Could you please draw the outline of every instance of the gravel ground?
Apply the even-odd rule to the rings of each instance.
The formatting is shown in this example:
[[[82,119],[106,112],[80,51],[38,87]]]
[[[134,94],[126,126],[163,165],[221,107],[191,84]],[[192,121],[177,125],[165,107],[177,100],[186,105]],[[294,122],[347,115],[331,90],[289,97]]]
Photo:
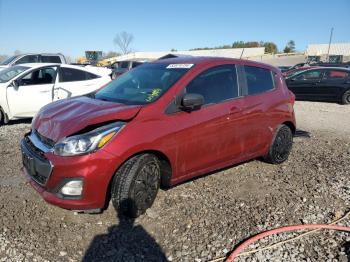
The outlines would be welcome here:
[[[295,107],[300,130],[310,132],[310,137],[297,137],[289,160],[285,164],[274,166],[256,160],[227,169],[180,185],[165,191],[160,192],[153,207],[144,215],[134,221],[119,219],[111,205],[103,214],[95,215],[79,214],[46,204],[26,182],[20,173],[21,162],[18,142],[30,126],[29,122],[14,122],[9,125],[0,127],[0,261],[208,261],[225,255],[240,242],[250,236],[265,230],[286,225],[305,223],[328,223],[341,216],[350,210],[350,184],[349,180],[350,148],[350,107],[327,103],[297,102]],[[273,249],[237,259],[239,261],[350,261],[350,235],[331,231],[318,233]],[[248,249],[259,248],[297,235],[290,233],[264,239]],[[341,223],[350,227],[350,218]]]

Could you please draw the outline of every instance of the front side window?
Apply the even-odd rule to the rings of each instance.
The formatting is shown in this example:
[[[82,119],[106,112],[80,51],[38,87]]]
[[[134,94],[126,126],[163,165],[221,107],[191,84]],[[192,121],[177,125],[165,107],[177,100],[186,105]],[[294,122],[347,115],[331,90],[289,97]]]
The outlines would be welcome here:
[[[5,83],[9,81],[17,76],[23,72],[29,69],[29,67],[21,66],[15,66],[11,67],[4,69],[0,71],[0,83]]]
[[[245,75],[247,84],[247,89],[248,95],[253,95],[269,91],[270,90],[274,89],[274,85],[273,74],[270,70],[263,68],[251,66],[244,66]]]
[[[71,68],[67,68],[61,67],[60,70],[60,82],[69,82],[82,81],[89,80],[87,74],[87,72],[80,70]]]
[[[238,97],[238,88],[236,70],[234,65],[224,65],[222,66],[218,66],[207,70],[201,73],[196,77],[187,85],[186,89],[186,93],[190,93],[199,94],[204,97],[204,104],[212,104],[219,103],[226,100]]]
[[[159,98],[183,76],[193,65],[190,67],[178,67],[167,64],[147,64],[135,68],[135,69],[124,74],[104,87],[95,94],[96,99],[132,105],[138,105],[147,104],[153,102]]]
[[[35,85],[52,84],[54,83],[56,74],[56,68],[48,67],[50,68],[43,68],[36,70],[33,71],[29,73],[23,77],[22,78],[20,82],[20,85]]]
[[[0,65],[8,65],[9,64],[16,59],[17,59],[18,56],[12,56],[0,62]]]
[[[319,80],[321,78],[323,71],[321,70],[310,70],[305,72],[304,72],[300,74],[294,76],[293,80],[306,81],[312,81]]]
[[[15,62],[15,64],[20,64],[31,63],[35,63],[39,62],[38,55],[26,55],[24,56]]]

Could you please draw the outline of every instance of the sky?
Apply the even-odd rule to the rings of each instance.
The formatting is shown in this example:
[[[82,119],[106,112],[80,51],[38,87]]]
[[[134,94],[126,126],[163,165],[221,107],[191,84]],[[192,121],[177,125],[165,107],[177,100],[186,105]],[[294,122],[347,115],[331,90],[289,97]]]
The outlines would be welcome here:
[[[113,42],[115,35],[120,32],[125,31],[132,34],[134,38],[132,45],[133,51],[165,51],[173,49],[184,50],[199,47],[212,47],[227,44],[231,44],[235,41],[273,41],[281,51],[289,40],[295,40],[297,50],[304,51],[309,43],[328,43],[331,28],[334,27],[333,42],[350,42],[350,0],[286,0],[247,0],[243,1],[225,0],[113,0],[59,0],[55,1],[43,0],[0,0],[0,54],[12,55],[16,49],[25,52],[60,52],[71,57],[84,56],[84,50],[119,51]]]

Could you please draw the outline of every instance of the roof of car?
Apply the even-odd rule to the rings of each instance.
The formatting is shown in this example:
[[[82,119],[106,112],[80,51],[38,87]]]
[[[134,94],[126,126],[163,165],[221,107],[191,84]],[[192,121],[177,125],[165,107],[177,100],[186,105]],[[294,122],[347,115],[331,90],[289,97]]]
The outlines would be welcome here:
[[[334,70],[339,70],[350,71],[350,68],[342,67],[330,67],[314,66],[310,66],[312,67],[308,67],[304,68],[305,71],[315,69],[320,69],[325,70],[329,69]]]
[[[103,75],[110,74],[111,70],[103,67],[88,66],[84,67],[73,65],[68,64],[50,63],[27,63],[23,64],[15,65],[17,66],[22,66],[34,69],[34,68],[38,68],[50,66],[58,66],[66,68],[71,68],[85,71],[89,72],[103,76]]]
[[[197,64],[195,65],[202,64],[221,62],[224,63],[228,62],[237,63],[243,63],[248,65],[257,66],[267,67],[271,69],[274,69],[277,73],[280,70],[275,67],[268,64],[258,62],[250,60],[242,59],[231,58],[219,57],[215,57],[195,56],[188,56],[184,57],[180,57],[163,59],[155,61],[151,63],[168,64]]]

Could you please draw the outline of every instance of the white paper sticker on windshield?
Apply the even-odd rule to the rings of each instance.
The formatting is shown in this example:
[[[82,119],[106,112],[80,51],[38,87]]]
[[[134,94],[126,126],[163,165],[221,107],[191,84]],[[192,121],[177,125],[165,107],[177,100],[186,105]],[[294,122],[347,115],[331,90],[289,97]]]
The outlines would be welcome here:
[[[190,68],[195,64],[170,64],[165,68],[170,69],[175,69],[184,68],[188,69]]]

